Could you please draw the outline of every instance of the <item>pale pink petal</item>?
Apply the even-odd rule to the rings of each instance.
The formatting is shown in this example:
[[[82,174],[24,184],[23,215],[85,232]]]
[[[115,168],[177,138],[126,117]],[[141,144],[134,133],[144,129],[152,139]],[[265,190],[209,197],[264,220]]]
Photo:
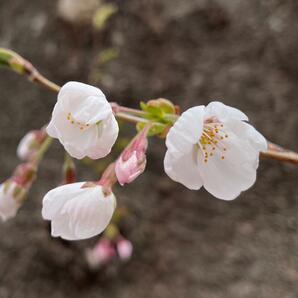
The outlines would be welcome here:
[[[167,151],[165,157],[164,161],[164,165],[165,171],[169,177],[173,180],[182,184],[188,188],[193,190],[197,190],[201,188],[203,183],[201,178],[200,173],[198,168],[197,159],[198,150],[193,146],[192,152],[186,154],[181,157],[179,156],[177,157],[169,151]]]
[[[248,140],[255,149],[255,150],[259,151],[263,151],[267,150],[268,146],[268,144],[266,140],[263,135],[258,132],[253,126],[247,123],[240,121],[234,120],[230,120],[225,123],[225,124],[228,128],[230,130],[236,135],[244,140]]]
[[[96,137],[93,140],[93,144],[89,146],[87,150],[87,154],[90,158],[95,159],[102,158],[109,154],[113,146],[117,139],[119,130],[118,124],[114,116],[112,115],[105,120],[105,121],[98,125]]]
[[[233,107],[228,106],[222,103],[223,102],[214,101],[209,103],[206,107],[205,113],[205,118],[211,117],[215,117],[219,119],[221,121],[225,121],[228,119],[232,119],[239,120],[248,121],[248,117],[241,111]]]
[[[169,151],[173,154],[177,154],[181,156],[182,155],[191,151],[194,144],[198,142],[202,133],[203,127],[204,109],[206,108],[203,106],[198,106],[189,109],[183,113],[175,123],[173,127],[170,130],[167,136],[166,141],[166,145]]]
[[[84,239],[89,238],[101,233],[106,227],[110,221],[114,211],[115,207],[115,197],[111,194],[110,196],[104,197],[100,186],[92,187],[92,190],[86,189],[85,193],[81,196],[67,202],[62,209],[62,213],[68,214],[70,227],[74,234],[77,239]]]
[[[252,147],[248,141],[244,141],[239,138],[230,131],[227,131],[229,137],[220,143],[220,146],[224,147],[228,150],[226,151],[217,150],[213,152],[213,156],[208,158],[208,162],[204,162],[203,154],[198,154],[198,160],[200,164],[199,168],[203,181],[204,188],[217,198],[225,200],[233,200],[243,191],[247,189],[253,185],[256,179],[256,169],[259,156],[258,152]],[[225,159],[221,159],[223,155]]]
[[[58,214],[65,203],[67,201],[72,199],[84,191],[81,188],[84,183],[85,182],[77,182],[79,183],[75,183],[63,185],[51,190],[44,196],[43,201],[42,213],[42,217],[47,220],[51,220]]]

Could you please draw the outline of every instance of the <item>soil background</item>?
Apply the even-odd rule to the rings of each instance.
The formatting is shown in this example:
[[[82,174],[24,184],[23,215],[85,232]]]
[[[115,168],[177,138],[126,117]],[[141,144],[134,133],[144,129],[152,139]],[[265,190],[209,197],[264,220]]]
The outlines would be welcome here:
[[[41,200],[44,193],[60,183],[63,153],[57,141],[42,163],[39,176],[26,202],[16,218],[0,225],[0,298],[42,297],[53,298],[71,297],[140,298],[160,297],[203,298],[298,298],[298,222],[297,167],[268,160],[261,161],[256,184],[234,201],[226,202],[215,199],[205,191],[190,191],[166,178],[162,166],[165,147],[161,140],[151,140],[147,172],[128,187],[115,189],[119,205],[130,207],[130,215],[126,225],[126,236],[133,241],[135,252],[128,264],[116,263],[95,273],[87,271],[83,249],[95,243],[96,239],[66,244],[50,238],[47,224],[41,218]],[[99,32],[87,25],[74,25],[62,20],[57,14],[56,1],[24,0],[0,0],[0,46],[12,48],[28,59],[44,74],[59,84],[72,80],[96,83],[109,98],[133,107],[141,100],[162,97],[168,98],[185,108],[218,99],[245,111],[254,125],[269,139],[293,150],[298,150],[297,130],[298,126],[298,2],[293,0],[155,0],[114,1],[120,9],[109,21],[105,29]],[[0,178],[5,181],[17,164],[15,149],[20,139],[28,130],[40,127],[49,120],[56,95],[7,70],[0,70]],[[110,46],[119,50],[119,58],[102,66],[98,65],[98,53]],[[78,178],[87,179],[95,175],[87,168],[82,166]]]

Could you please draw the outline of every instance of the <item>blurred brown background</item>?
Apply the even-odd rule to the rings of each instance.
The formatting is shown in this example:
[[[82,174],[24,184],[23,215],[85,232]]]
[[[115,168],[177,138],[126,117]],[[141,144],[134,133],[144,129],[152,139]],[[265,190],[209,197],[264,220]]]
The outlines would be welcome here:
[[[161,140],[152,140],[147,172],[131,185],[115,190],[120,205],[129,206],[131,214],[127,224],[127,237],[133,241],[135,248],[134,256],[128,264],[114,264],[94,274],[87,270],[83,254],[84,248],[94,243],[96,239],[78,242],[68,246],[50,238],[46,223],[41,218],[41,200],[44,192],[60,183],[63,153],[57,142],[42,164],[39,177],[27,201],[15,219],[0,225],[0,298],[39,297],[55,298],[66,297],[147,298],[151,297],[212,298],[266,297],[275,298],[293,298],[298,296],[298,225],[297,168],[269,160],[262,160],[258,173],[259,178],[255,186],[230,203],[215,199],[203,190],[198,192],[190,191],[167,178],[162,169],[164,146]],[[298,105],[298,2],[293,0],[154,0],[124,0],[105,2],[118,5],[118,12],[112,16],[101,30],[96,30],[90,21],[88,9],[86,18],[80,23],[76,8],[72,12],[69,7],[58,14],[57,1],[19,0],[0,0],[0,46],[12,48],[28,59],[44,74],[59,84],[73,79],[98,85],[110,99],[133,107],[141,100],[162,97],[168,98],[185,108],[218,99],[246,111],[254,125],[269,139],[297,151]],[[1,180],[6,179],[17,164],[15,149],[19,140],[28,130],[40,127],[49,119],[55,100],[55,95],[7,70],[0,70],[0,148]],[[102,63],[98,57],[107,48],[117,49],[120,57],[108,63]],[[80,179],[94,177],[94,172],[83,166],[79,174]],[[91,5],[91,13],[95,1],[67,0],[75,5],[84,2],[83,9]]]

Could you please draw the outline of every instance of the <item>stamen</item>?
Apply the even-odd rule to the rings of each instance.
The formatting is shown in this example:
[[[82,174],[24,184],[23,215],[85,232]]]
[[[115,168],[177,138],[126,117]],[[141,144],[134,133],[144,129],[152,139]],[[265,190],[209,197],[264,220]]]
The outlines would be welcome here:
[[[74,120],[72,117],[71,113],[69,112],[66,117],[69,122],[73,125],[74,124],[76,124],[81,131],[85,130],[84,129],[89,127],[91,125],[89,124],[85,124]]]
[[[199,147],[201,154],[202,152],[204,162],[207,163],[209,158],[213,157],[216,150],[217,149],[219,150],[221,154],[220,158],[224,161],[225,157],[223,153],[227,151],[226,147],[222,146],[222,141],[226,138],[228,138],[228,134],[222,129],[225,126],[221,123],[219,123],[217,119],[212,119],[210,118],[205,121],[203,129],[202,135],[198,143],[198,147]]]

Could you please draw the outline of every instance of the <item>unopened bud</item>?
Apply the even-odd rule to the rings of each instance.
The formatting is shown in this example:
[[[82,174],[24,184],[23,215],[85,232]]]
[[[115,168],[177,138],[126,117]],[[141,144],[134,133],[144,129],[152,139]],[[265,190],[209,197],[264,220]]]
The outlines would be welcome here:
[[[160,109],[165,113],[171,114],[175,114],[176,112],[175,106],[174,105],[170,100],[162,98],[158,98],[158,99],[149,100],[147,103],[147,106],[151,107],[149,106],[155,107]]]
[[[116,162],[115,171],[117,178],[119,182],[122,186],[126,183],[130,183],[135,180],[138,176],[144,172],[146,165],[146,152],[148,144],[147,135],[149,128],[145,128],[143,131],[141,131],[128,147],[125,149]]]
[[[27,162],[29,163],[23,163],[17,166],[11,178],[11,180],[18,184],[19,185],[26,188],[29,188],[36,177],[36,173],[37,171],[36,167],[33,163]]]
[[[25,188],[14,181],[12,180],[7,180],[7,181],[0,185],[0,216],[3,222],[15,216],[23,201],[27,192]]]
[[[20,159],[25,161],[30,160],[32,160],[42,144],[46,138],[46,132],[43,130],[32,130],[34,131],[29,131],[21,140],[18,146],[17,150],[17,154]]]
[[[117,242],[116,246],[117,248],[117,252],[119,256],[119,258],[123,261],[127,261],[131,258],[133,250],[133,246],[131,242],[128,240],[124,238],[122,238]]]
[[[90,268],[93,269],[97,269],[106,264],[110,262],[116,255],[116,251],[113,245],[109,240],[105,238],[101,238],[98,242],[93,249],[90,249],[86,251],[86,256],[87,262]]]

